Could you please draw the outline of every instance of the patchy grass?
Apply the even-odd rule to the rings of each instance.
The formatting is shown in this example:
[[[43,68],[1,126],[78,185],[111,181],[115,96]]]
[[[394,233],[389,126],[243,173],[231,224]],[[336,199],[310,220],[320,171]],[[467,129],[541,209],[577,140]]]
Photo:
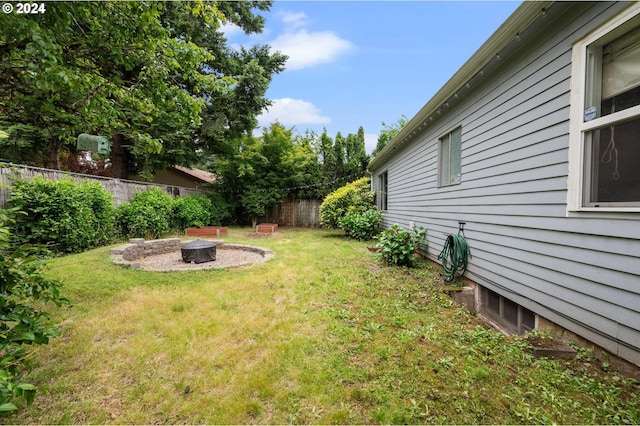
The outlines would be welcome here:
[[[576,361],[534,359],[524,338],[507,337],[485,328],[479,321],[434,288],[439,272],[426,263],[414,269],[382,268],[364,244],[347,240],[337,232],[286,229],[266,238],[253,239],[247,229],[230,229],[226,241],[271,247],[276,256],[268,262],[251,268],[160,273],[126,269],[110,264],[107,247],[53,260],[46,275],[65,280],[64,293],[74,304],[52,313],[63,325],[63,335],[33,355],[33,370],[27,380],[40,388],[34,405],[4,420],[9,423],[95,423],[164,424],[197,423],[240,424],[259,423],[322,424],[405,423],[509,424],[556,423],[589,424],[640,423],[638,382],[622,378],[582,350]]]

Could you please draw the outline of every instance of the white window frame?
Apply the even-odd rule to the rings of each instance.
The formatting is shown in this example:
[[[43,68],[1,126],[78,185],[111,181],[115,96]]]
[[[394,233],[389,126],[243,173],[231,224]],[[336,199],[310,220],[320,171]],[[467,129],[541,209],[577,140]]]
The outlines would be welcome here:
[[[388,170],[383,171],[378,177],[379,183],[379,202],[378,202],[380,210],[385,211],[388,209]]]
[[[460,184],[462,180],[461,176],[462,172],[462,126],[458,125],[438,138],[438,187],[446,187]],[[455,179],[451,181],[452,176],[451,171],[452,160],[451,159],[451,138],[453,133],[458,130],[460,131],[460,170]],[[445,142],[448,142],[449,153],[448,158],[448,171],[447,182],[442,181],[445,179],[443,167],[443,146]]]
[[[572,212],[640,212],[640,206],[613,206],[593,207],[584,205],[584,191],[588,191],[584,183],[586,153],[584,139],[586,133],[604,126],[640,117],[640,105],[629,108],[603,117],[599,117],[589,121],[584,121],[586,89],[588,46],[613,33],[617,29],[640,13],[640,3],[636,2],[594,31],[574,44],[572,53],[570,110],[569,159],[567,203],[567,216]]]

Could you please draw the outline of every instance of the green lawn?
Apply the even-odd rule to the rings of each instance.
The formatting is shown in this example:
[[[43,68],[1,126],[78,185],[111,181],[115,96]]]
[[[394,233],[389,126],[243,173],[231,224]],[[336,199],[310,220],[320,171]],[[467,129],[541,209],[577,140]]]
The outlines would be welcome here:
[[[494,333],[436,289],[438,270],[425,263],[414,269],[384,268],[366,248],[366,244],[347,240],[338,232],[286,229],[263,239],[250,238],[249,229],[231,229],[226,241],[270,247],[276,256],[266,263],[243,269],[161,273],[127,269],[110,264],[108,247],[52,260],[46,275],[64,280],[64,295],[72,300],[71,306],[51,310],[62,326],[62,336],[32,355],[33,372],[24,379],[40,388],[34,405],[4,420],[8,423],[62,423],[173,424],[188,423],[261,424],[480,423],[561,423],[568,424],[639,423],[640,387],[637,381],[620,377],[583,350],[575,361],[534,359],[525,340]]]

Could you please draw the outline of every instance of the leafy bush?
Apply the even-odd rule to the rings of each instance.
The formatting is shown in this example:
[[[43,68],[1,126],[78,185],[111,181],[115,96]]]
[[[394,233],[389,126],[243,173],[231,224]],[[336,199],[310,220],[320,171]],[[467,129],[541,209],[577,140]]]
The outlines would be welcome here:
[[[116,211],[116,223],[118,228],[122,235],[130,237],[155,238],[168,233],[173,227],[173,222],[175,199],[170,195],[157,188],[150,188],[148,190],[134,194],[132,201],[123,203]]]
[[[175,212],[176,226],[180,229],[191,227],[219,226],[230,217],[229,206],[219,196],[213,194],[209,195],[205,195],[189,196],[175,200]]]
[[[37,177],[30,181],[16,181],[12,190],[10,203],[15,207],[27,214],[18,216],[14,229],[14,237],[24,243],[45,244],[55,252],[79,252],[108,243],[113,238],[114,222],[114,208],[111,195],[104,189],[100,183],[87,181],[79,184],[71,180],[52,181]]]
[[[357,240],[364,241],[371,240],[378,232],[380,222],[382,218],[382,212],[376,209],[370,209],[361,214],[348,214],[339,219],[339,227],[344,230],[346,235]]]
[[[409,232],[395,224],[381,233],[377,236],[378,242],[376,246],[379,250],[380,257],[384,260],[385,264],[393,266],[412,266],[414,258],[413,255],[419,244],[425,241],[426,231],[423,227],[419,226],[414,228],[413,232]]]
[[[216,226],[220,226],[222,225],[232,218],[231,207],[219,194],[211,193],[206,196],[211,202],[209,225]]]
[[[339,228],[339,219],[348,214],[355,214],[362,213],[370,209],[375,208],[374,199],[374,195],[370,190],[370,177],[364,177],[340,188],[328,195],[324,200],[320,207],[320,221],[323,226],[333,228]]]
[[[21,382],[23,362],[28,354],[24,345],[35,344],[47,344],[49,339],[59,335],[58,326],[52,322],[48,313],[41,311],[39,307],[49,302],[60,304],[67,301],[59,295],[60,283],[44,279],[39,272],[41,261],[33,254],[38,248],[10,243],[9,223],[15,221],[9,216],[18,214],[16,209],[9,211],[0,209],[0,414],[16,410],[17,406],[13,402],[16,397],[23,397],[27,405],[32,404],[36,389],[33,385]]]
[[[212,206],[211,200],[204,196],[186,196],[188,197],[180,198],[175,200],[175,211],[176,223],[179,229],[184,229],[190,227],[201,227],[210,225],[210,213]]]

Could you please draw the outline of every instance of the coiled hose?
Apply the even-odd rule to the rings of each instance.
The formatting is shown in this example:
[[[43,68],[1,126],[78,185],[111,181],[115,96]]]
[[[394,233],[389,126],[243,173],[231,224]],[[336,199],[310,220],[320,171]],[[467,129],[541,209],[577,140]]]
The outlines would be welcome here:
[[[470,255],[470,250],[464,237],[461,235],[450,234],[446,240],[443,249],[437,258],[443,261],[442,262],[444,272],[447,277],[446,281],[451,282],[454,278],[455,274],[463,275],[467,267],[468,258]]]

